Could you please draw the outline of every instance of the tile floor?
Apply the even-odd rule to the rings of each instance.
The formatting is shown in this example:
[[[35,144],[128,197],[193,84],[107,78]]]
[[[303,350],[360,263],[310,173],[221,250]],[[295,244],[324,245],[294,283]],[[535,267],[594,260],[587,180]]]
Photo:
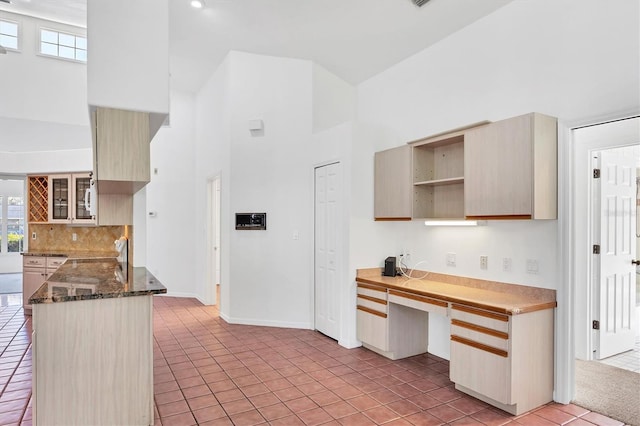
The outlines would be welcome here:
[[[253,425],[260,424],[283,425],[483,425],[521,424],[528,425],[617,425],[621,423],[574,405],[550,404],[517,418],[456,391],[448,378],[448,362],[429,354],[392,362],[363,348],[348,350],[315,331],[231,325],[220,319],[216,308],[204,306],[194,299],[155,297],[154,321],[155,425]],[[31,318],[25,317],[19,303],[10,304],[8,299],[0,301],[11,306],[0,306],[0,425],[31,425],[31,368],[30,343]]]
[[[635,346],[633,350],[629,351],[601,360],[599,361],[602,363],[624,369],[640,373],[640,336],[636,338]]]

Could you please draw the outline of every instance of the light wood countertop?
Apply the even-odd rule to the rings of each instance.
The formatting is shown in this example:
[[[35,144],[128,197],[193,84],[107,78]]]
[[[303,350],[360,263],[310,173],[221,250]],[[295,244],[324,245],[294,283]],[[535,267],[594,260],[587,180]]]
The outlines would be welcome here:
[[[458,303],[504,314],[513,315],[554,308],[557,306],[555,290],[455,276],[435,273],[430,273],[421,279],[402,276],[390,277],[382,276],[382,268],[357,269],[356,282],[374,285],[415,294],[453,303]],[[413,271],[412,276],[422,277],[428,272],[424,271]]]

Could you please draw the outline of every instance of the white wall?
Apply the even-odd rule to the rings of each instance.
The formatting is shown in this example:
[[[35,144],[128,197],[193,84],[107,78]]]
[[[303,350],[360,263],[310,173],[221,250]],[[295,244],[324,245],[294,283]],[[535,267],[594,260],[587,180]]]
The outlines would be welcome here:
[[[435,45],[358,86],[358,120],[387,130],[386,138],[370,145],[362,143],[354,153],[354,169],[372,177],[374,151],[480,120],[497,120],[533,111],[541,112],[567,120],[600,116],[638,108],[639,76],[638,2],[630,0],[604,4],[598,1],[558,1],[545,0],[534,2],[513,2]],[[375,223],[362,221],[355,231],[352,251],[371,253],[358,259],[356,267],[380,265],[385,255],[399,254],[400,249],[410,249],[412,261],[427,260],[427,268],[439,272],[557,289],[563,284],[556,281],[560,267],[557,261],[557,221],[491,222],[489,226],[470,229],[427,229],[420,223]],[[430,352],[448,358],[448,342],[442,329],[448,326],[444,319],[430,322]],[[527,258],[539,259],[540,271],[537,275],[526,274],[524,265]],[[457,253],[457,268],[445,266],[445,254],[450,251]],[[360,189],[367,194],[358,195],[371,207],[372,187],[370,183]],[[373,250],[368,239],[372,235],[382,235],[385,243]],[[501,258],[512,257],[513,269],[510,273],[501,271]],[[483,272],[479,267],[480,254],[489,255],[489,269]],[[441,337],[437,342],[433,337],[436,333]]]
[[[222,318],[230,318],[230,292],[229,285],[232,275],[230,268],[230,237],[232,229],[230,202],[231,184],[230,176],[231,160],[229,95],[230,62],[233,54],[229,54],[197,94],[195,117],[196,122],[195,167],[196,175],[194,185],[196,197],[195,221],[197,232],[194,241],[196,252],[195,274],[199,290],[206,304],[216,304],[215,288],[208,284],[207,267],[207,235],[212,225],[207,219],[207,180],[219,176],[221,191],[220,221],[221,225],[220,248],[220,297],[219,306]]]
[[[29,174],[58,172],[81,171],[91,171],[93,168],[92,149],[78,149],[76,150],[67,150],[17,153],[7,152],[0,152],[0,173],[21,174]]]
[[[86,35],[86,29],[0,11],[1,18],[19,22],[22,41],[19,52],[10,51],[2,57],[2,77],[0,81],[0,117],[20,118],[30,120],[88,126],[88,119],[86,95],[86,64],[52,58],[38,55],[39,45],[39,28],[43,27],[75,34]],[[91,147],[90,135],[85,147]]]
[[[1,57],[0,103],[0,152],[3,157],[0,167],[0,172],[22,173],[26,167],[32,171],[45,171],[52,168],[56,168],[60,161],[65,162],[66,154],[54,155],[54,161],[48,161],[41,170],[29,166],[33,157],[5,156],[5,152],[48,151],[52,143],[59,149],[91,149],[91,143],[86,98],[86,64],[58,59],[39,55],[39,28],[47,28],[74,34],[85,35],[87,30],[82,28],[0,11],[0,18],[17,22],[19,26],[19,51],[10,51]],[[69,153],[74,159],[85,154]],[[84,166],[73,169],[91,169]],[[33,154],[37,157],[42,154]]]
[[[93,0],[87,3],[87,20],[90,43],[88,50],[88,103],[93,106],[100,106],[139,111],[167,113],[169,105],[169,37],[168,0],[138,0],[133,2],[126,0]]]
[[[312,86],[311,65],[309,61],[278,58],[234,52],[231,58],[230,89],[230,136],[231,140],[230,199],[231,217],[237,212],[267,212],[267,231],[232,231],[230,238],[230,268],[233,274],[230,284],[230,318],[232,322],[309,328],[311,324],[310,312],[312,267],[309,254],[312,240],[312,215],[308,213],[313,195],[308,186],[308,158],[312,121]],[[261,118],[264,122],[264,135],[252,136],[247,128],[248,119]],[[295,231],[299,233],[298,241],[291,238]]]
[[[355,116],[356,96],[356,88],[317,64],[313,64],[312,70],[313,84],[313,132],[316,133],[333,127],[349,121],[353,120]]]
[[[193,95],[183,92],[173,91],[172,96],[171,126],[161,128],[151,143],[151,182],[145,187],[146,197],[146,212],[156,212],[156,217],[146,217],[146,268],[166,286],[169,295],[196,297],[198,292],[193,265],[195,260],[196,250],[193,242],[196,236],[195,218],[196,199],[195,182],[195,134],[194,130],[195,102]],[[145,238],[134,228],[134,246],[138,238]],[[136,224],[140,223],[140,208],[136,207]],[[136,196],[137,203],[144,204],[141,197]],[[134,263],[139,263],[134,252]]]
[[[313,167],[339,160],[344,166],[345,186],[349,187],[349,168],[352,134],[351,125],[345,122],[353,117],[353,88],[322,69],[314,69],[310,61],[280,58],[236,52],[231,52],[198,94],[196,101],[196,229],[196,281],[200,284],[199,294],[207,301],[212,301],[211,289],[206,288],[206,236],[208,227],[205,200],[207,180],[219,175],[221,179],[221,315],[229,322],[313,328]],[[267,231],[235,231],[234,226],[235,212],[267,212]],[[265,132],[252,135],[247,128],[250,119],[263,119]],[[318,127],[328,127],[315,135],[311,134],[315,117]],[[348,239],[345,235],[344,251],[347,257]],[[336,110],[336,98],[345,104]],[[293,233],[299,234],[299,239],[293,240]]]

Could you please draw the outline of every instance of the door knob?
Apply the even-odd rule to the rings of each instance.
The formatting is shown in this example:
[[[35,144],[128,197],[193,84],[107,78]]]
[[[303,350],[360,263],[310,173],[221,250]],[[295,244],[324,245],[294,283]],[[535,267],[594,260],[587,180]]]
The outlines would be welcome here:
[[[640,260],[633,260],[631,261],[632,265],[640,265]]]

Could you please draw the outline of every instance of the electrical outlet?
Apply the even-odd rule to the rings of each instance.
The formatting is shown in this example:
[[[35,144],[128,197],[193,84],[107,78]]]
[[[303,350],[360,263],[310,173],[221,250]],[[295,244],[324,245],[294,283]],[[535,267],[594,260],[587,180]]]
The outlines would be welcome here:
[[[455,267],[456,265],[456,254],[451,252],[446,254],[446,265],[448,266]]]
[[[538,260],[534,259],[527,259],[526,261],[527,273],[532,274],[538,274],[539,270]]]
[[[488,256],[485,255],[481,255],[480,258],[480,269],[486,270],[487,268],[488,270]]]
[[[503,271],[508,272],[510,272],[512,269],[512,259],[507,257],[508,258],[503,258]]]
[[[31,238],[33,239],[31,240],[36,240],[37,237],[36,232],[32,232]]]
[[[77,241],[77,235],[76,233],[72,233],[72,241]]]

